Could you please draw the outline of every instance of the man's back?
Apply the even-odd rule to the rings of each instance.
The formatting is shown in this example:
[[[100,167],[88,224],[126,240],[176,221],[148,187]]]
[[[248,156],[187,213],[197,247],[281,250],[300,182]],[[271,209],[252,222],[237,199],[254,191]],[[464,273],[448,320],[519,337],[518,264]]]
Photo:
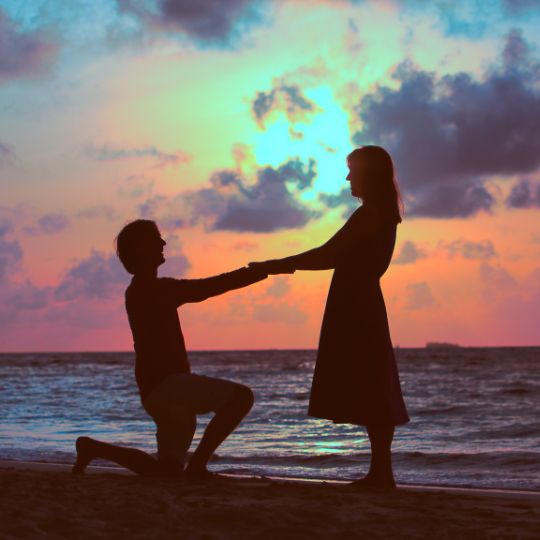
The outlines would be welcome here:
[[[184,340],[177,311],[177,303],[173,294],[174,280],[170,278],[148,278],[134,277],[125,294],[126,309],[133,336],[136,355],[135,376],[143,400],[153,388],[167,376],[176,373],[189,373],[190,371]]]

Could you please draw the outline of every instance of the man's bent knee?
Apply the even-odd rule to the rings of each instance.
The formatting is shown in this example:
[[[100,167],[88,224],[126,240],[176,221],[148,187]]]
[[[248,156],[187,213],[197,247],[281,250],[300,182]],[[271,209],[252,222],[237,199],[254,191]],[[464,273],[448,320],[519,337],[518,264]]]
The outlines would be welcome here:
[[[251,409],[254,403],[254,395],[251,389],[244,385],[239,384],[234,388],[233,398],[234,402],[246,409],[248,411]]]

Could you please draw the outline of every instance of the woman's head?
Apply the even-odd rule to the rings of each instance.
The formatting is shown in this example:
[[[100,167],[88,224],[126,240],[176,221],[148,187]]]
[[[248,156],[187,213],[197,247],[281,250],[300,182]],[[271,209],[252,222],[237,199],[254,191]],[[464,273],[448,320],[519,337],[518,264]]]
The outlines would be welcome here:
[[[347,156],[347,164],[350,171],[346,178],[351,184],[351,192],[353,196],[362,198],[364,204],[372,204],[390,215],[397,222],[401,222],[400,205],[401,201],[392,160],[388,152],[379,146],[370,145],[357,148]]]
[[[155,269],[165,261],[163,254],[163,248],[166,243],[162,238],[159,230],[155,222],[150,220],[138,219],[127,224],[122,229],[116,238],[116,252],[126,270],[132,274],[142,271]]]

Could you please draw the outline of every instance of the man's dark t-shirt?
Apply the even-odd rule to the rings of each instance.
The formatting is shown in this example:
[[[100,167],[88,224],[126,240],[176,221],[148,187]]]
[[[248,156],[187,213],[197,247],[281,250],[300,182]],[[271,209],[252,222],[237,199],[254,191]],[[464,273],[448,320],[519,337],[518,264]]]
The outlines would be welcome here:
[[[133,337],[136,356],[135,374],[142,401],[166,376],[176,373],[191,373],[177,310],[183,303],[199,302],[230,290],[240,288],[264,279],[266,275],[250,269],[243,268],[235,271],[204,279],[149,278],[134,276],[125,293],[125,304]]]

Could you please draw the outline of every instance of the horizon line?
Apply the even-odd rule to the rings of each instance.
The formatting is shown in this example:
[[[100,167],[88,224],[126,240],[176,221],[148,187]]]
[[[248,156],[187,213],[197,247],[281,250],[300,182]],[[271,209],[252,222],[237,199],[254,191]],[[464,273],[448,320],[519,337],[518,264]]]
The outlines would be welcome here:
[[[454,346],[448,348],[443,345],[439,348],[438,347],[416,346],[402,346],[398,345],[394,346],[394,350],[419,349],[445,350],[466,349],[508,348],[540,348],[540,344],[532,345],[466,345],[450,344]],[[11,351],[0,351],[0,355],[7,354],[81,354],[85,353],[104,354],[102,353],[110,354],[117,353],[126,354],[130,353],[135,354],[135,350],[38,350],[22,351],[13,350]],[[255,349],[251,348],[245,349],[188,349],[187,352],[201,353],[218,352],[258,352],[281,351],[316,351],[319,349],[315,348],[265,348]]]

